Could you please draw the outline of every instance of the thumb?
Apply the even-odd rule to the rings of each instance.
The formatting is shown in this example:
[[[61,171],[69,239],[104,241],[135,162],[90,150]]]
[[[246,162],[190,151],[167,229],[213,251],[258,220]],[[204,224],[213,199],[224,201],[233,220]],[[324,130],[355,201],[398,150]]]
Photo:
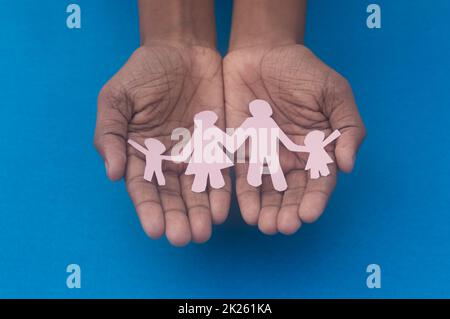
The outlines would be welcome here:
[[[339,130],[341,134],[336,143],[335,153],[339,169],[347,173],[352,171],[354,166],[357,152],[366,135],[366,131],[356,105],[352,90],[346,79],[336,73],[335,79],[329,82],[332,87],[328,90],[332,93],[326,98],[326,108],[332,128]]]
[[[113,89],[107,84],[101,91],[98,97],[98,106],[97,117],[94,141],[95,146],[105,162],[105,165],[108,178],[113,181],[121,179],[124,175],[126,163],[126,145],[129,116],[126,93]]]
[[[336,146],[335,153],[339,169],[347,173],[352,171],[355,163],[356,157],[357,152],[364,138],[365,134],[363,130],[359,128],[355,127],[344,127],[346,128],[340,129],[341,135],[337,141]]]

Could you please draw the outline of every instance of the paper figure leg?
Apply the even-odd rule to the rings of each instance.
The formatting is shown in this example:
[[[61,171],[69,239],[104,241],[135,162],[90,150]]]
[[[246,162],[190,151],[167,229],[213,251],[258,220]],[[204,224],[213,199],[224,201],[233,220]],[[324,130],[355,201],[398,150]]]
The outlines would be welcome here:
[[[163,175],[162,171],[159,170],[155,172],[156,177],[158,185],[161,185],[162,186],[166,184],[164,175]]]
[[[321,176],[327,176],[331,173],[330,172],[327,165],[324,165],[319,171]]]
[[[283,191],[287,189],[287,183],[282,170],[281,168],[280,168],[271,173],[271,177],[274,188],[278,191]]]
[[[225,182],[222,174],[220,170],[210,173],[210,183],[212,188],[217,189],[221,188],[225,186]]]
[[[207,184],[208,174],[205,172],[202,171],[195,174],[194,179],[191,190],[198,193],[203,192],[206,188]]]
[[[263,164],[261,163],[250,163],[248,169],[247,180],[250,185],[256,187],[260,186],[262,184],[262,180]]]
[[[145,169],[144,174],[144,179],[147,181],[151,182],[154,174],[154,170],[152,169]]]
[[[313,179],[318,179],[320,177],[319,170],[315,168],[311,168],[310,171],[310,178]]]

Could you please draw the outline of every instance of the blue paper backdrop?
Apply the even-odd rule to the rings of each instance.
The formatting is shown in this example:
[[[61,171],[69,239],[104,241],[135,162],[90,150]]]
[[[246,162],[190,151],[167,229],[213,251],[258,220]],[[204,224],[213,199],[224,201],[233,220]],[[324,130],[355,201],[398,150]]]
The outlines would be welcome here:
[[[450,297],[450,181],[450,121],[449,59],[450,55],[450,2],[446,0],[376,1],[382,8],[382,30],[369,30],[365,24],[368,1],[356,0],[335,1],[311,0],[308,11],[307,44],[325,61],[347,77],[352,83],[360,110],[368,129],[368,137],[361,150],[355,173],[342,176],[325,214],[317,223],[303,227],[295,236],[264,236],[256,229],[244,225],[234,201],[230,218],[223,226],[215,227],[213,237],[207,244],[173,248],[165,239],[154,241],[147,238],[141,229],[123,182],[112,184],[105,177],[103,164],[92,146],[97,94],[102,84],[114,74],[139,44],[136,1],[77,0],[82,9],[82,30],[70,30],[65,26],[67,1],[12,1],[0,0],[0,297],[294,297]],[[219,49],[226,51],[232,2],[220,0],[217,5]],[[373,262],[382,267],[382,289],[366,288],[366,266]],[[82,270],[82,289],[66,288],[66,265],[78,263]]]

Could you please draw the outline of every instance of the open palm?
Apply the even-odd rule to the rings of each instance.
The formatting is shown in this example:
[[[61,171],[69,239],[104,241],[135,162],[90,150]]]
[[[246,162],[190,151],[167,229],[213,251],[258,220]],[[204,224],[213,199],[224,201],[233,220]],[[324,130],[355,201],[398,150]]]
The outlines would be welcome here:
[[[155,181],[149,182],[143,179],[145,160],[144,155],[125,143],[129,137],[142,145],[145,138],[156,138],[166,146],[168,155],[171,148],[178,142],[171,139],[173,129],[183,127],[192,130],[194,113],[210,109],[219,115],[218,127],[224,128],[223,84],[221,59],[218,53],[210,49],[202,47],[189,47],[157,46],[155,47],[142,47],[135,51],[128,61],[122,68],[103,88],[99,96],[95,145],[105,160],[108,176],[114,181],[125,175],[127,188],[144,229],[151,238],[158,238],[165,232],[167,237],[172,244],[179,246],[187,244],[190,240],[201,242],[208,240],[211,234],[212,223],[222,223],[227,217],[230,200],[230,180],[228,174],[225,175],[226,187],[217,190],[209,189],[201,194],[190,191],[193,177],[184,175],[185,164],[177,164],[164,160],[163,169],[167,184],[159,187]]]
[[[284,132],[297,144],[302,144],[307,133],[313,130],[321,130],[328,136],[334,129],[339,129],[342,135],[335,144],[326,147],[331,157],[336,159],[340,169],[347,172],[352,170],[357,150],[365,135],[365,129],[356,107],[350,86],[344,78],[320,61],[310,50],[300,45],[290,45],[273,48],[257,47],[239,49],[228,54],[224,61],[225,104],[227,126],[237,128],[249,116],[248,103],[254,99],[263,99],[269,102],[273,109],[273,118]],[[304,170],[307,158],[306,153],[291,153],[281,145],[280,150],[280,162],[287,179],[288,189],[283,192],[275,191],[269,175],[264,175],[261,187],[253,187],[247,183],[247,163],[236,163],[236,191],[242,215],[245,221],[252,225],[258,224],[259,228],[266,234],[273,234],[279,231],[286,234],[294,233],[300,226],[302,222],[313,222],[321,215],[336,183],[337,164],[330,165],[331,175],[314,180],[308,178],[308,173]]]

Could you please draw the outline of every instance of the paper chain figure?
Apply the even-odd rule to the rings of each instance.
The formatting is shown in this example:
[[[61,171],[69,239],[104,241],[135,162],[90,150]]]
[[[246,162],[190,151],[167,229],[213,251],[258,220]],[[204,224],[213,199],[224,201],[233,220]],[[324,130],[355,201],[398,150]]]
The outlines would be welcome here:
[[[262,174],[265,166],[270,174],[275,190],[284,191],[287,185],[279,160],[278,146],[280,141],[289,150],[295,152],[305,152],[309,154],[305,170],[309,170],[311,180],[331,174],[327,165],[334,162],[324,148],[340,136],[340,132],[336,130],[326,138],[324,133],[320,131],[311,131],[305,137],[303,146],[295,144],[279,127],[271,116],[272,110],[269,104],[263,100],[253,100],[249,105],[251,116],[230,136],[215,125],[218,119],[217,114],[211,111],[205,111],[198,113],[194,116],[195,127],[191,138],[183,148],[181,154],[173,156],[162,155],[166,150],[165,146],[158,140],[151,138],[144,139],[145,147],[130,139],[128,143],[145,155],[146,161],[144,179],[150,182],[155,174],[158,185],[165,185],[165,180],[162,170],[162,160],[168,160],[179,162],[189,160],[185,174],[194,176],[192,191],[197,192],[202,192],[207,188],[208,177],[212,188],[222,188],[225,183],[221,170],[234,165],[232,161],[224,151],[223,146],[229,153],[234,153],[244,144],[246,140],[250,140],[249,166],[247,180],[250,185],[257,187],[262,184]]]

